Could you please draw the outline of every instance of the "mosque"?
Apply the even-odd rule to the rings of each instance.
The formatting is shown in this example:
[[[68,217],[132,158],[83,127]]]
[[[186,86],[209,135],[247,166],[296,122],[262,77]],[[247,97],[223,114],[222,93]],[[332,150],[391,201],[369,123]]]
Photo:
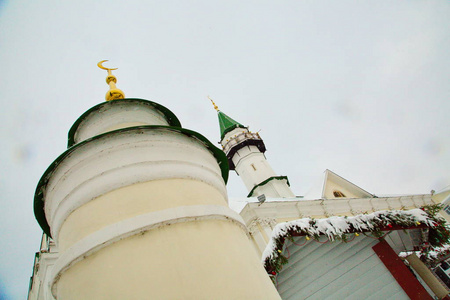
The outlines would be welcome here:
[[[103,102],[89,109],[76,120],[68,134],[68,149],[49,166],[37,185],[34,202],[35,216],[43,231],[42,242],[35,258],[28,299],[50,300],[55,299],[450,299],[444,277],[431,270],[415,253],[439,246],[448,240],[443,219],[450,217],[436,204],[450,202],[450,190],[430,194],[387,197],[378,197],[329,170],[325,170],[321,184],[310,195],[298,196],[291,191],[288,177],[275,172],[264,155],[266,148],[262,138],[223,112],[212,102],[218,114],[222,149],[217,148],[201,134],[182,127],[177,117],[163,105],[143,99],[127,98],[116,85],[117,79],[101,61],[98,66],[108,72],[106,82],[110,87]],[[249,191],[240,201],[229,204],[226,187],[229,171],[236,171]],[[401,258],[398,253],[408,253]]]

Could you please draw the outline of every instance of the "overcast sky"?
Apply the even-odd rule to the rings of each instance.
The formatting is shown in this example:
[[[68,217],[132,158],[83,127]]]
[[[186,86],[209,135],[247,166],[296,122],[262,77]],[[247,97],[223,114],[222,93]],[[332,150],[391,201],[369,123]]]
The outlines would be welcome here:
[[[68,129],[82,113],[103,100],[108,87],[105,82],[106,72],[95,66],[99,60],[110,59],[104,66],[117,67],[118,86],[128,97],[145,98],[159,103],[174,111],[184,127],[199,132],[215,143],[220,139],[217,116],[206,96],[211,96],[223,112],[255,131],[259,130],[267,148],[266,156],[278,175],[288,175],[294,193],[303,196],[327,168],[376,195],[427,193],[450,185],[450,54],[450,1],[438,1],[198,1],[0,1],[0,135],[1,139],[0,224],[0,299],[25,299],[32,270],[34,252],[38,251],[41,232],[32,212],[34,191],[40,177],[55,158],[66,149]],[[246,197],[247,191],[236,174],[230,174],[229,197]]]

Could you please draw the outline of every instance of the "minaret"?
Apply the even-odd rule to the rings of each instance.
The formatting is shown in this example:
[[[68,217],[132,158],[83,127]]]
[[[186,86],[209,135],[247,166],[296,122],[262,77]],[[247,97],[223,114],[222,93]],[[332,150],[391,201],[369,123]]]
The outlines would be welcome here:
[[[229,163],[230,170],[234,170],[242,179],[249,192],[248,197],[255,197],[263,194],[269,198],[286,198],[295,197],[289,186],[289,182],[287,176],[277,176],[268,162],[264,154],[266,150],[264,143],[258,133],[250,132],[247,127],[236,121],[219,110],[217,106],[211,98],[210,99],[218,114],[221,136],[221,144]]]
[[[109,72],[107,82],[110,86],[105,102],[94,106],[83,114],[70,129],[68,149],[55,160],[45,172],[37,186],[34,207],[36,217],[44,232],[54,240],[59,250],[59,255],[49,275],[39,286],[50,291],[55,299],[280,299],[275,287],[265,271],[249,239],[249,233],[242,218],[228,207],[226,184],[228,176],[228,165],[226,155],[197,132],[182,128],[178,118],[167,108],[155,102],[141,99],[125,98],[123,92],[115,88],[116,79],[100,61],[99,66]]]

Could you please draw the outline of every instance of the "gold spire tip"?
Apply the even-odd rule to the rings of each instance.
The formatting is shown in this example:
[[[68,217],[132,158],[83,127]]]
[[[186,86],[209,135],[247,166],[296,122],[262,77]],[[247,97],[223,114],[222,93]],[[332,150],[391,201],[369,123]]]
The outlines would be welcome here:
[[[215,110],[218,111],[219,111],[218,107],[214,102],[212,98],[211,99],[209,95],[208,97],[207,95],[208,99],[210,99],[213,105]]]
[[[113,76],[111,70],[116,70],[119,68],[107,68],[103,66],[104,61],[105,62],[109,60],[102,60],[96,65],[101,69],[106,70],[108,71],[108,75],[106,79],[107,84],[110,86],[110,90],[107,92],[105,97],[106,101],[109,101],[119,99],[123,99],[125,98],[125,94],[121,90],[116,87],[117,79],[114,75]]]

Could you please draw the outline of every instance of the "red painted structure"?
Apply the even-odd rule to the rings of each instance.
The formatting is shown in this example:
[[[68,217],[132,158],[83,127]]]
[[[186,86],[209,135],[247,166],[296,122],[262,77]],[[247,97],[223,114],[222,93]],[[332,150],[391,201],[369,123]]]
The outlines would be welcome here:
[[[412,300],[429,300],[433,299],[412,273],[398,256],[395,252],[386,241],[381,239],[379,243],[372,247],[372,248],[393,276],[401,287],[410,298]]]

